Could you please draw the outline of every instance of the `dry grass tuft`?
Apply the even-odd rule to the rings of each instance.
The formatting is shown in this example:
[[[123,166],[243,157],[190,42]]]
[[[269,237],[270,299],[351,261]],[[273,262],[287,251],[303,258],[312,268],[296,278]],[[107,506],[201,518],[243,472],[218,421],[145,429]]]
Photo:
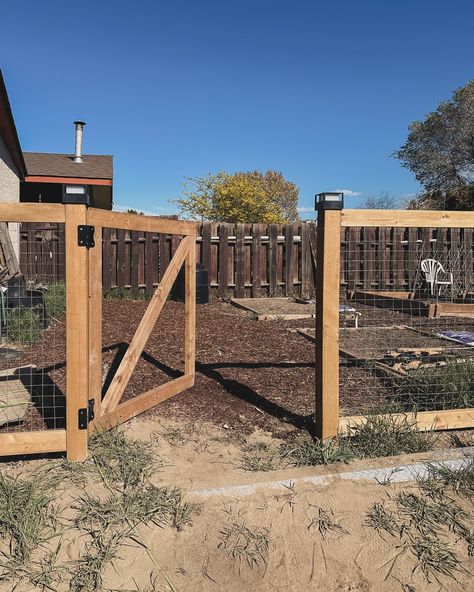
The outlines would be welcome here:
[[[268,444],[264,442],[256,442],[244,445],[244,452],[240,458],[238,467],[244,470],[253,472],[264,471],[270,471],[279,468],[279,460],[277,452]]]
[[[267,563],[270,541],[268,528],[260,527],[250,528],[242,521],[225,524],[220,532],[220,541],[217,547],[224,550],[229,558],[240,563],[244,562],[251,568]]]
[[[324,540],[330,533],[340,536],[350,533],[338,523],[334,518],[334,514],[332,510],[326,510],[318,506],[318,514],[313,518],[308,526],[308,531],[316,527]]]
[[[56,534],[57,530],[57,520],[56,513],[52,505],[54,497],[53,482],[33,476],[28,478],[12,477],[0,473],[0,537],[8,540],[11,558],[20,563],[28,562],[32,553],[41,544]]]

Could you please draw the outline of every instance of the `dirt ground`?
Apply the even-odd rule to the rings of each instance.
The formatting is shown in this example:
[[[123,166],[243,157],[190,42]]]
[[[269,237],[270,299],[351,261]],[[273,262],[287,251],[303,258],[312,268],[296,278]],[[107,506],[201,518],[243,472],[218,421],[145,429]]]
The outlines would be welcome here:
[[[314,319],[255,321],[251,315],[224,302],[197,306],[196,386],[150,411],[146,415],[179,419],[187,422],[210,421],[217,426],[229,425],[235,431],[248,434],[261,428],[279,436],[310,427],[314,412],[314,343],[290,330],[299,327],[314,327]],[[65,324],[59,319],[43,333],[40,343],[22,351],[21,365],[34,364],[39,370],[40,388],[47,394],[43,398],[45,422],[35,407],[30,408],[22,424],[10,426],[2,430],[40,429],[64,426],[65,354]],[[130,398],[180,375],[183,368],[183,305],[169,300],[166,304],[123,397]],[[105,391],[130,340],[147,306],[147,302],[105,300],[103,326],[103,374]],[[390,393],[370,370],[345,363],[341,365],[341,411],[345,414],[357,413],[360,409],[383,405]],[[381,327],[406,324],[432,331],[449,328],[472,329],[472,319],[427,319],[389,310],[356,304],[361,314],[360,327]],[[12,367],[11,360],[1,360],[0,369]]]
[[[336,476],[321,484],[294,482],[302,477],[398,463],[420,461],[428,455],[410,455],[389,461],[381,459],[327,467],[285,468],[267,472],[247,472],[242,465],[243,445],[253,442],[278,443],[270,434],[260,431],[247,438],[236,432],[198,421],[193,424],[165,419],[141,417],[123,426],[129,436],[151,442],[160,465],[150,480],[157,485],[176,485],[185,488],[188,500],[199,504],[200,509],[193,517],[192,523],[179,532],[171,527],[142,526],[139,533],[149,550],[131,541],[120,548],[119,558],[104,571],[104,590],[125,591],[227,592],[264,591],[293,592],[326,590],[333,592],[434,592],[439,590],[460,591],[469,589],[470,575],[466,572],[457,573],[457,581],[443,576],[430,582],[416,566],[418,561],[397,537],[379,535],[367,523],[367,513],[373,504],[403,491],[415,491],[415,484],[381,484],[374,481],[348,481]],[[269,543],[265,558],[251,567],[246,561],[231,557],[224,543],[225,533],[236,526],[262,536]],[[84,551],[84,534],[73,530],[65,533],[59,557],[65,563],[73,561]],[[83,495],[104,495],[97,483],[90,480],[85,487],[65,486],[60,495],[61,506],[68,509]],[[47,460],[2,465],[1,469],[9,474],[30,473]],[[463,569],[474,569],[473,559],[468,559],[462,542],[448,535],[446,544],[453,546],[463,560]],[[316,525],[321,508],[339,528],[322,535]],[[276,488],[265,483],[287,479],[287,487]],[[231,495],[226,487],[240,485],[241,489]],[[1,592],[11,592],[11,585],[0,585]],[[473,504],[458,500],[471,513]],[[155,588],[150,588],[150,574],[156,578]],[[68,590],[66,585],[57,587],[57,592]],[[20,586],[17,592],[29,590]]]

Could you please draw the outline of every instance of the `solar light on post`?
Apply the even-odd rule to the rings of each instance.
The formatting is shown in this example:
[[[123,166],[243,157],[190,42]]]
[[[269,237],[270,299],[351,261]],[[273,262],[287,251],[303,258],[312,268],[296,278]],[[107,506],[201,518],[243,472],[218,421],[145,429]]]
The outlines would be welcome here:
[[[339,422],[339,297],[340,275],[340,241],[341,213],[345,195],[341,192],[327,192],[316,195],[315,208],[318,213],[317,226],[316,280],[315,282],[316,296],[315,343],[316,402],[315,423],[315,435],[321,439],[326,439],[337,435]]]

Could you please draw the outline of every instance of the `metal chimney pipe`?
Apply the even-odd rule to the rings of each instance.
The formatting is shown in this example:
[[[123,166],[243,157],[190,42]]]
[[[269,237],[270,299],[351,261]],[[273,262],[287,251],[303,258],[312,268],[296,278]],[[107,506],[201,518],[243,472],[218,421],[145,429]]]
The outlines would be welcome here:
[[[75,154],[73,160],[74,162],[81,163],[83,162],[82,153],[82,144],[83,128],[86,122],[79,120],[74,122],[75,128]]]

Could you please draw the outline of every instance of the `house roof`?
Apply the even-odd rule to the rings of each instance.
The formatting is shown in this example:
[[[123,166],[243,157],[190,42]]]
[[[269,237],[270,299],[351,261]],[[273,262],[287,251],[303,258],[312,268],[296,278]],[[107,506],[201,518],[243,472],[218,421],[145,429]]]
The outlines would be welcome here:
[[[26,164],[27,176],[34,176],[65,177],[100,179],[113,179],[113,157],[110,155],[92,155],[84,154],[82,163],[73,162],[73,155],[67,154],[42,153],[32,152],[25,152],[23,153]]]
[[[26,168],[12,112],[8,96],[1,69],[0,70],[0,134],[13,162],[17,169],[19,175],[22,179],[26,174]]]

